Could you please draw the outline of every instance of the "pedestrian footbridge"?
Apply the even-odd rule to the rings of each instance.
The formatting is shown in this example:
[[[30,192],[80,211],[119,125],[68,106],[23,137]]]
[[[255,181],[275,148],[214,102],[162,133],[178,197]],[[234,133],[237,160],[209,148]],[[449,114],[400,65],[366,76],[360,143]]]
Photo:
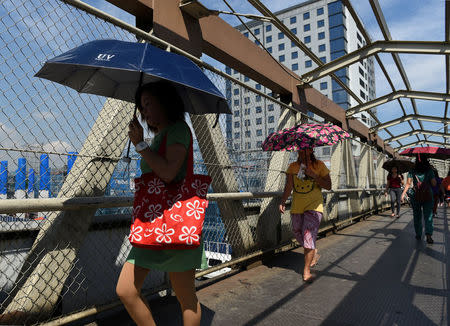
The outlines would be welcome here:
[[[292,28],[258,0],[250,0],[252,24],[233,27],[217,15],[223,11],[209,10],[198,1],[162,0],[146,1],[118,0],[106,1],[123,20],[79,0],[4,1],[0,5],[0,324],[85,325],[132,325],[115,293],[117,279],[131,247],[128,239],[135,186],[134,178],[142,174],[139,155],[132,146],[128,153],[128,126],[134,111],[134,103],[93,94],[81,94],[69,87],[34,76],[49,59],[94,40],[109,39],[131,42],[147,42],[166,51],[189,58],[226,98],[232,114],[185,115],[193,133],[194,171],[212,177],[203,232],[205,264],[197,272],[198,295],[203,305],[203,325],[448,325],[449,310],[449,208],[439,208],[432,246],[414,239],[411,210],[404,206],[400,219],[390,219],[388,198],[384,196],[387,172],[382,165],[407,147],[429,144],[448,148],[450,85],[450,1],[439,1],[443,41],[425,41],[393,40],[378,1],[369,0],[383,39],[373,42],[349,0],[320,0],[322,8],[312,8],[322,18],[319,26],[338,24],[337,39],[313,48],[303,42],[310,27]],[[293,240],[288,200],[284,215],[278,210],[289,163],[296,159],[295,153],[261,151],[261,140],[273,132],[305,123],[334,123],[352,135],[339,143],[314,149],[316,156],[330,169],[331,189],[323,192],[324,214],[319,232],[321,257],[314,283],[304,284],[301,278],[303,255]],[[151,271],[143,288],[160,325],[181,324],[180,315],[174,312],[177,306],[166,273]],[[412,89],[401,59],[409,55],[434,56],[423,65],[441,61],[442,69],[429,69],[434,80],[442,80],[441,93]],[[275,58],[255,31],[256,19],[293,50],[291,59],[308,59],[288,67]],[[375,67],[384,75],[382,83],[390,87],[383,95],[375,94]],[[450,160],[430,159],[442,178],[449,172]],[[352,19],[353,37],[345,39],[346,20]],[[342,47],[342,51],[324,54],[332,45]],[[113,58],[103,52],[93,59]],[[317,4],[319,0],[303,2],[300,6]],[[360,75],[349,82],[350,71]],[[145,132],[145,141],[151,141],[152,134]]]
[[[399,219],[394,219],[387,213],[370,216],[360,222],[322,237],[318,242],[321,258],[315,270],[317,277],[312,284],[302,282],[301,273],[303,266],[303,250],[298,248],[279,253],[253,263],[253,268],[232,273],[210,284],[204,281],[199,282],[198,297],[202,304],[202,325],[374,325],[448,325],[449,310],[450,260],[449,254],[450,236],[449,223],[450,209],[438,208],[438,217],[434,219],[434,244],[430,245],[415,238],[411,209],[404,207]],[[149,302],[156,320],[161,325],[181,325],[181,314],[175,297],[170,296],[163,298],[154,298]],[[115,322],[125,325],[133,325],[127,314],[118,312],[98,319],[95,325],[109,325]]]

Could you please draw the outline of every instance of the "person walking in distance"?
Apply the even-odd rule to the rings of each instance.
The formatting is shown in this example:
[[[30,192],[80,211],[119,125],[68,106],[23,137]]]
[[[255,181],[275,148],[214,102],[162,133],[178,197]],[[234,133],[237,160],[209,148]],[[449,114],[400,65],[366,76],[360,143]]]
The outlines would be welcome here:
[[[433,219],[432,214],[433,202],[432,189],[430,188],[437,185],[433,171],[427,158],[419,154],[416,158],[415,167],[408,173],[407,182],[401,197],[403,202],[405,195],[410,187],[412,187],[411,196],[411,204],[413,209],[414,225],[417,240],[420,240],[422,236],[422,218],[425,223],[425,231],[427,243],[431,244],[434,242],[432,238],[433,230]]]
[[[403,183],[403,179],[402,175],[398,174],[398,170],[397,167],[393,166],[387,177],[387,182],[386,186],[385,195],[390,194],[391,202],[391,209],[392,213],[390,216],[400,218],[401,199],[401,195]],[[395,212],[395,204],[397,204],[396,213]]]
[[[308,282],[313,281],[314,277],[311,273],[310,268],[317,264],[319,256],[316,246],[316,240],[319,227],[323,214],[323,197],[320,189],[331,190],[331,181],[328,169],[322,161],[316,159],[311,148],[298,151],[298,159],[290,165],[286,172],[286,182],[279,209],[281,213],[285,213],[285,203],[289,196],[293,193],[291,208],[290,212],[292,221],[293,231],[298,242],[304,249],[304,260],[303,281]]]

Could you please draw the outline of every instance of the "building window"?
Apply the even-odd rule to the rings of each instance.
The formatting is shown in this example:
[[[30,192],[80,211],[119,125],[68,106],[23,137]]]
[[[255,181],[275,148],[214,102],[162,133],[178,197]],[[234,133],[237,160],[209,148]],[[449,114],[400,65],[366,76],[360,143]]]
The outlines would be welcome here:
[[[306,60],[305,63],[305,68],[309,68],[312,67],[312,61],[310,60]]]
[[[297,28],[292,28],[291,31],[293,34],[297,34]]]
[[[262,129],[257,129],[256,132],[256,136],[262,136]]]
[[[320,60],[324,63],[326,63],[326,57],[320,57]]]
[[[357,32],[357,39],[361,42],[362,42],[362,38],[360,34]]]
[[[318,39],[320,40],[325,38],[325,32],[322,32],[318,33]]]
[[[317,21],[317,27],[319,28],[324,27],[324,20],[321,20]]]
[[[360,85],[361,87],[365,88],[365,83],[364,82],[361,78],[359,79]]]
[[[246,119],[244,125],[247,127],[251,125],[250,120],[247,119],[247,121]]]
[[[283,51],[285,49],[285,45],[286,44],[282,43],[278,45],[278,49],[279,51]]]
[[[249,34],[248,32],[245,32],[243,35],[248,38]]]
[[[280,57],[279,55],[279,60],[280,62],[284,62],[285,60],[285,55],[281,55]]]
[[[249,104],[250,102],[250,98],[249,97],[245,97],[244,100],[244,104]]]
[[[240,115],[240,111],[239,110],[235,110],[234,113],[234,117],[239,117]]]
[[[296,51],[294,52],[292,52],[291,55],[291,59],[297,59],[298,57],[298,52]]]
[[[261,102],[261,97],[262,96],[258,95],[256,97],[256,102]]]
[[[268,111],[274,111],[274,107],[273,104],[269,104],[267,108],[268,108]]]
[[[246,108],[244,112],[245,115],[250,115],[250,108]]]
[[[318,48],[319,52],[324,52],[326,49],[325,44],[320,44]]]
[[[310,18],[310,13],[309,12],[305,12],[304,14],[303,12],[303,19],[306,20]]]
[[[272,53],[272,47],[268,47],[267,50],[269,53]]]
[[[239,106],[239,100],[234,100],[234,106]]]
[[[267,36],[266,39],[266,43],[268,43],[272,42],[272,36]]]
[[[234,126],[235,128],[239,128],[240,127],[240,123],[241,122],[238,121],[234,122]]]
[[[239,93],[239,89],[237,88],[233,90],[234,95],[238,95]]]
[[[295,43],[291,41],[291,47],[296,47],[296,44]]]
[[[275,122],[274,121],[274,116],[269,116],[268,118],[268,122],[271,123]]]
[[[250,136],[251,138],[251,131],[247,130],[249,131],[245,131],[245,137],[249,138]]]
[[[310,24],[305,24],[304,27],[304,32],[309,31],[310,31]]]
[[[323,147],[322,153],[324,156],[328,156],[331,155],[331,151],[330,147]]]
[[[361,89],[360,93],[361,99],[362,97],[365,101],[366,97],[366,95],[365,94]]]
[[[266,25],[266,32],[270,32],[272,29],[272,25],[268,24],[270,25]]]
[[[257,143],[257,147],[261,147],[262,145],[262,141],[258,141]]]
[[[296,63],[294,64],[292,64],[292,69],[293,71],[297,71],[298,69],[298,64]]]
[[[278,35],[278,40],[283,39],[284,38],[284,34],[281,32],[279,32]]]
[[[269,128],[268,133],[271,134],[274,132],[274,128]]]
[[[261,125],[262,123],[262,118],[257,118],[256,121],[256,125]]]
[[[317,11],[317,16],[321,16],[320,15],[324,14],[324,8],[318,8]]]
[[[260,29],[258,28],[257,27],[254,31],[255,36],[256,35],[259,35],[260,33]]]
[[[261,90],[261,84],[256,84],[255,87],[257,90]]]
[[[256,110],[256,113],[262,113],[262,107],[261,106],[257,106],[255,110]]]
[[[230,75],[231,75],[231,68],[230,67],[226,67],[226,69],[225,69],[227,74]]]
[[[246,144],[246,149],[251,149],[251,144],[252,143],[248,142]]]
[[[237,139],[241,138],[240,137],[240,132],[235,132],[234,134],[234,138]]]
[[[327,82],[324,82],[320,83],[320,90],[324,90],[327,89]]]
[[[306,44],[311,42],[311,36],[305,36],[304,39],[304,43]]]
[[[364,71],[360,66],[359,68],[359,72],[361,76],[364,76],[365,75]]]
[[[296,16],[294,16],[290,18],[290,24],[292,24],[296,23]]]
[[[235,143],[234,145],[234,149],[237,150],[241,149],[240,148],[240,144],[239,143]]]

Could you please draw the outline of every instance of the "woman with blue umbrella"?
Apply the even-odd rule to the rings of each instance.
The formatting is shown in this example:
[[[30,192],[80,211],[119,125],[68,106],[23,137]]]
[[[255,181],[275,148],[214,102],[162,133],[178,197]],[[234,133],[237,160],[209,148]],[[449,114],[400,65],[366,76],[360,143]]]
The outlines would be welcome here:
[[[135,43],[110,40],[101,40],[87,43],[48,61],[36,75],[71,87],[80,92],[100,95],[128,101],[134,101],[142,119],[155,135],[152,144],[145,144],[143,137],[143,129],[134,113],[129,126],[129,136],[137,151],[142,156],[141,169],[143,173],[154,173],[165,183],[178,182],[184,179],[187,173],[187,162],[191,154],[192,138],[190,129],[184,120],[186,111],[193,114],[220,113],[230,113],[226,100],[220,92],[194,63],[187,58],[159,49],[147,43]],[[133,247],[130,252],[120,274],[116,289],[118,295],[133,319],[139,325],[155,325],[149,306],[141,295],[141,289],[148,272],[153,269],[168,272],[171,282],[181,306],[184,325],[200,325],[201,308],[196,295],[195,282],[195,269],[201,266],[203,245],[193,249],[183,250],[168,249],[156,250]]]

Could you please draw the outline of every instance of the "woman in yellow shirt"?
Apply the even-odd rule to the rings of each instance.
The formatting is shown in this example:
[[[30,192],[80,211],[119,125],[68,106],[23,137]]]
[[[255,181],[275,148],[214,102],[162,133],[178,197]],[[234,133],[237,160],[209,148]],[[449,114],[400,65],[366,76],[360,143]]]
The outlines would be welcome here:
[[[311,148],[298,151],[298,157],[297,161],[291,164],[286,172],[286,182],[284,191],[279,208],[280,212],[284,214],[285,208],[285,202],[294,190],[291,207],[291,216],[294,234],[300,245],[304,247],[304,257],[305,261],[303,275],[303,280],[310,283],[313,279],[310,268],[316,264],[320,256],[317,252],[316,245],[316,240],[319,227],[323,214],[323,197],[321,191],[322,188],[329,190],[331,189],[331,181],[328,169],[322,161],[316,159]]]

